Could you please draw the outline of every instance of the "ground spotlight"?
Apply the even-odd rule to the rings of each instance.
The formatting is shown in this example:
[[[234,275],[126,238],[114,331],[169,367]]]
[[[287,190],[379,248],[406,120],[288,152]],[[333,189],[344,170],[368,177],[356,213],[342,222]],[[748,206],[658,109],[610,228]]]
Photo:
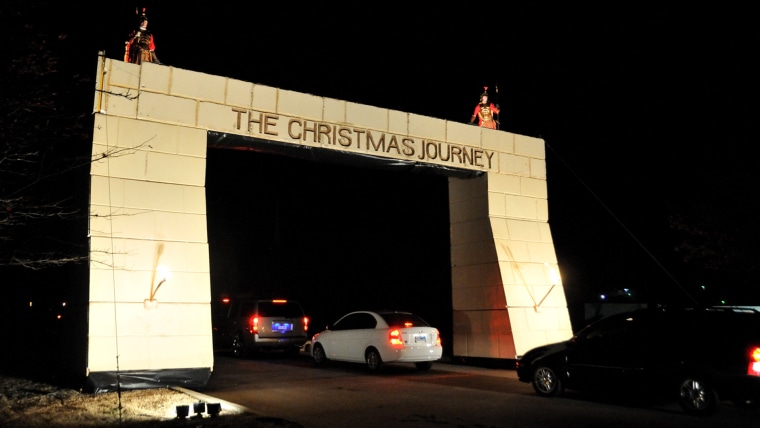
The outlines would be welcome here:
[[[218,416],[221,411],[221,404],[219,403],[208,403],[207,406],[207,412],[211,417],[215,417]]]
[[[180,419],[184,419],[188,416],[189,412],[189,406],[187,405],[177,405],[176,408],[177,418]]]
[[[204,402],[199,401],[199,402],[193,404],[194,412],[196,413],[196,417],[198,418],[202,418],[202,412],[203,414],[206,410],[206,403]]]

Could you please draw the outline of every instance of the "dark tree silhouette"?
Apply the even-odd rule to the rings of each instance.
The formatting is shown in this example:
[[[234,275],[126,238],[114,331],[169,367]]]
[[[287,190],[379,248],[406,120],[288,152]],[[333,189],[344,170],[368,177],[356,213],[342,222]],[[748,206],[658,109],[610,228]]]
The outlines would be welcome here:
[[[713,150],[700,156],[685,156],[685,160],[692,165],[692,175],[675,179],[689,182],[687,188],[682,181],[680,189],[671,200],[670,226],[677,238],[674,252],[691,272],[692,283],[709,303],[750,304],[760,304],[760,284],[755,276],[760,270],[760,223],[756,220],[760,214],[760,201],[757,197],[757,187],[760,182],[760,171],[753,165],[754,159],[743,152],[743,147],[751,147],[749,136],[754,135],[747,120],[745,129],[723,130],[714,140],[733,140],[731,144],[716,144]]]
[[[0,69],[0,145],[0,266],[19,266],[32,269],[38,269],[86,260],[88,255],[86,242],[88,170],[92,123],[86,102],[92,98],[87,89],[88,80],[80,71],[83,67],[75,56],[70,55],[72,41],[68,34],[56,30],[58,9],[46,2],[2,2],[0,9],[3,24],[0,42],[5,58]]]

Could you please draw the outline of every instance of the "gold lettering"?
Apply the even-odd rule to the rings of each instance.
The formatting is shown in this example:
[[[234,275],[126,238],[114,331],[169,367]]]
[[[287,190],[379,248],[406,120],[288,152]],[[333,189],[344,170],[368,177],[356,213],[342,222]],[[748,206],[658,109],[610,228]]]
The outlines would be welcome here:
[[[330,134],[331,130],[329,125],[321,122],[317,124],[317,129],[318,129],[315,143],[322,143],[322,136],[326,136],[327,138],[327,144],[332,144]]]
[[[463,163],[461,156],[461,147],[457,146],[451,146],[451,156],[452,160],[455,157],[459,159],[458,163]]]
[[[446,153],[446,157],[444,159],[444,154],[443,143],[438,143],[440,160],[448,162],[451,158],[451,144],[446,144],[446,148],[445,153]]]
[[[484,166],[482,162],[483,151],[478,149],[473,151],[473,161],[475,165],[480,166]]]
[[[366,130],[367,138],[367,149],[377,151],[384,151],[385,143],[385,135],[386,134],[382,133],[379,140],[377,144],[374,143],[374,139],[371,132],[368,130]]]
[[[343,146],[347,147],[351,146],[352,142],[351,135],[351,129],[347,128],[340,127],[338,130],[339,140],[338,138],[338,143]]]
[[[302,141],[310,140],[314,143],[328,145],[339,145],[343,147],[352,147],[355,140],[357,149],[364,148],[375,152],[388,153],[394,153],[401,156],[412,157],[421,160],[427,159],[492,169],[495,152],[491,152],[483,149],[430,140],[420,139],[420,150],[418,154],[416,146],[417,141],[411,137],[381,132],[372,133],[369,129],[344,127],[338,124],[333,124],[325,122],[315,122],[297,118],[289,118],[287,129],[288,136],[293,140]],[[238,130],[242,128],[243,114],[247,114],[247,123],[248,133],[253,133],[255,129],[261,134],[278,136],[277,128],[280,117],[279,115],[246,110],[232,107],[231,109],[235,116],[233,127]]]
[[[406,156],[413,156],[415,153],[414,144],[414,140],[410,138],[402,138],[401,142],[404,147],[402,150],[402,154]]]
[[[253,129],[252,124],[255,123],[259,125],[258,133],[262,133],[262,127],[263,115],[262,113],[258,113],[258,120],[254,118],[255,112],[253,111],[248,111],[248,127],[247,132],[250,133],[254,130]]]
[[[317,144],[318,138],[318,124],[314,123],[313,127],[309,127],[308,122],[309,121],[304,121],[303,126],[303,136],[301,140],[306,141],[307,137],[306,136],[307,133],[312,133],[313,135],[313,142]]]
[[[263,129],[264,127],[263,134],[278,136],[278,132],[274,131],[275,130],[270,130],[270,127],[274,128],[280,116],[274,115],[270,115],[268,114],[264,116]],[[261,129],[262,124],[260,124]]]
[[[425,146],[426,156],[431,159],[436,159],[438,156],[438,148],[435,143],[427,142],[426,142]],[[432,147],[432,155],[430,151],[430,150]]]
[[[354,133],[358,134],[357,135],[357,148],[360,149],[361,149],[361,138],[363,133],[364,135],[366,131],[362,129],[353,129]]]
[[[246,111],[246,110],[241,109],[237,109],[233,107],[232,111],[237,113],[237,118],[235,126],[236,127],[234,128],[239,130],[241,128],[242,114],[247,112]]]
[[[400,155],[400,151],[397,140],[395,135],[392,135],[389,145],[386,151],[385,152],[387,153],[391,151],[391,149],[395,149],[396,153]]]
[[[473,164],[472,155],[472,150],[474,149],[470,149],[468,152],[467,148],[462,148],[463,156],[463,163],[468,163],[468,157],[469,159],[469,164],[471,165]]]
[[[289,121],[288,128],[288,133],[291,139],[300,140],[302,135],[300,130],[302,127],[302,123],[300,120],[296,119],[292,119]],[[293,131],[293,127],[294,123],[295,124],[299,125],[297,134]]]

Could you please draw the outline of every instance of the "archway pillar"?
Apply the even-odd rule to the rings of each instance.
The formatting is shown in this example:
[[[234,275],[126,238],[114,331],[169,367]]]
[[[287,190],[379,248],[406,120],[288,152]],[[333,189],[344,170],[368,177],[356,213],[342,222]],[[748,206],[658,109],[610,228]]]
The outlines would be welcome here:
[[[533,347],[571,338],[572,328],[549,225],[541,140],[525,139],[522,144],[515,144],[518,152],[522,146],[522,154],[500,154],[500,172],[490,172],[479,178],[469,180],[449,179],[449,187],[453,322],[453,352],[455,356],[514,359]],[[526,165],[518,171],[507,171],[514,165]]]

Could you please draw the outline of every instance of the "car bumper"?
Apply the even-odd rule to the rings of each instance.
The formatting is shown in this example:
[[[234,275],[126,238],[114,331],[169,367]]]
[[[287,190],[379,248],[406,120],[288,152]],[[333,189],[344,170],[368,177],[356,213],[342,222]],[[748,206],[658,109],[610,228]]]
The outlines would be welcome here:
[[[391,350],[384,355],[380,354],[384,362],[415,362],[436,361],[442,359],[442,347],[429,347],[425,348],[417,348],[395,349]]]
[[[722,398],[732,400],[745,401],[760,402],[760,377],[744,375],[742,376],[733,376],[725,378],[720,382],[719,389],[719,393]]]
[[[308,340],[306,337],[282,338],[265,338],[257,337],[252,341],[251,346],[262,348],[273,349],[299,348],[303,346],[304,342]]]

